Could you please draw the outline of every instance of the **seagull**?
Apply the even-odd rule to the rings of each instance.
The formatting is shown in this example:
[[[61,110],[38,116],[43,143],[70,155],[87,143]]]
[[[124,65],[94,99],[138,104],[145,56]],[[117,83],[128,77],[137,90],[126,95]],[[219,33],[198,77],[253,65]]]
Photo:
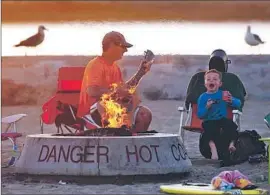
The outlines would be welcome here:
[[[41,24],[38,28],[38,32],[34,35],[22,41],[18,44],[14,45],[14,47],[18,47],[22,46],[29,47],[35,47],[42,43],[44,41],[45,35],[44,30],[49,30],[47,29],[42,25]]]
[[[252,46],[256,46],[260,44],[264,44],[265,42],[261,40],[261,38],[256,34],[252,34],[251,32],[251,28],[248,24],[246,33],[245,38],[245,40],[248,45]]]

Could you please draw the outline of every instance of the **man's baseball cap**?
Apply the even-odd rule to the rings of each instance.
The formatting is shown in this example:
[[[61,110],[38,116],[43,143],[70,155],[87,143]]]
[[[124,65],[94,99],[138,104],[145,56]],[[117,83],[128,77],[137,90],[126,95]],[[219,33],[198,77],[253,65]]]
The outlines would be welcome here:
[[[114,43],[114,44],[128,48],[132,47],[133,45],[129,43],[126,41],[124,36],[120,33],[115,31],[112,31],[108,33],[103,37],[102,43],[103,47],[105,45],[111,44],[109,43]]]

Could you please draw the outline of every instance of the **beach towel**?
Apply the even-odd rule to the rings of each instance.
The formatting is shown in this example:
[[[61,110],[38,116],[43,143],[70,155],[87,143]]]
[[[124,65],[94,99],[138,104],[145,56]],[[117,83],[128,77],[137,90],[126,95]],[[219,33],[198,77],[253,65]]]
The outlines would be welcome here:
[[[224,190],[228,190],[234,188],[243,189],[241,190],[250,189],[254,189],[258,187],[252,183],[246,176],[239,171],[237,170],[233,170],[235,171],[223,171],[216,176],[211,180],[211,184],[214,188],[215,189]]]

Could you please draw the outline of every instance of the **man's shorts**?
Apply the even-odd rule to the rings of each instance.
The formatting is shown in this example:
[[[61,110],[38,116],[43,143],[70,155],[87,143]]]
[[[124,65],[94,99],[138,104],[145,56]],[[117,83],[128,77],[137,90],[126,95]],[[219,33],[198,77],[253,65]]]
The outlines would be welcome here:
[[[97,103],[95,103],[95,104],[91,106],[90,111],[91,112],[83,117],[82,118],[86,121],[85,130],[90,129],[102,128],[102,118],[100,114],[97,109]],[[141,106],[138,106],[135,110],[132,119],[132,126],[135,125],[135,122],[137,114]]]

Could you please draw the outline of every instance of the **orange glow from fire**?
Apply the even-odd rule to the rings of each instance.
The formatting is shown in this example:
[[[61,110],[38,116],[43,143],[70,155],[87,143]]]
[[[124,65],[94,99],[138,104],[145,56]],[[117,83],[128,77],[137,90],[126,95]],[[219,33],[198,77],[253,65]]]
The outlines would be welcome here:
[[[118,85],[114,83],[114,84],[110,85],[112,86],[112,92],[108,94],[104,94],[101,98],[101,104],[105,110],[105,112],[103,116],[102,115],[103,120],[105,119],[108,124],[103,124],[104,127],[119,128],[123,125],[127,125],[128,127],[130,126],[130,122],[128,118],[127,108],[124,107],[116,101],[115,100],[113,97],[113,96],[115,93],[118,86]],[[135,92],[136,87],[133,87],[128,90],[129,93],[132,94]]]

